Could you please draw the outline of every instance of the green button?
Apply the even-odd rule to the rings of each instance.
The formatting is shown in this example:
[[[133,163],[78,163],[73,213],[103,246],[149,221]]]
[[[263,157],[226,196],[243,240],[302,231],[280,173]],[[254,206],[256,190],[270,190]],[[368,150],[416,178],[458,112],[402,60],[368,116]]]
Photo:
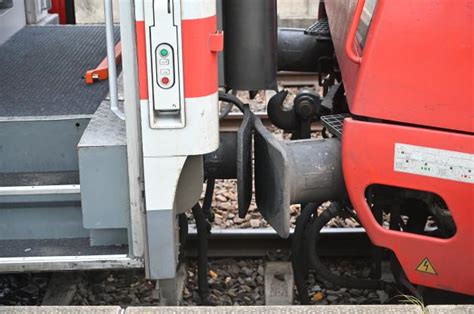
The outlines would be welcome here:
[[[169,53],[167,49],[161,49],[160,53],[162,57],[164,57],[168,56]]]

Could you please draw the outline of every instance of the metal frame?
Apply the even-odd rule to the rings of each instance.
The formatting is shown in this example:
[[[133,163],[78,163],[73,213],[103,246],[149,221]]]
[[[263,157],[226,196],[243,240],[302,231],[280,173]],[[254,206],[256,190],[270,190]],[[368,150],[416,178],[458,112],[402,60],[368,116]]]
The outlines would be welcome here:
[[[122,59],[124,96],[125,103],[124,108],[126,119],[126,129],[129,184],[131,226],[130,235],[130,253],[135,257],[140,258],[144,258],[146,253],[146,224],[143,194],[143,172],[141,138],[140,107],[138,77],[137,49],[136,45],[135,14],[134,1],[125,0],[121,0],[119,4],[120,6],[120,18],[121,22],[120,26],[122,47],[123,54]]]
[[[40,195],[63,194],[80,194],[80,185],[52,185],[50,186],[20,186],[4,187],[0,187],[0,196],[13,196],[36,195]]]
[[[44,271],[83,270],[136,268],[144,268],[145,242],[145,231],[146,233],[143,198],[142,196],[143,184],[142,157],[141,148],[141,133],[139,120],[138,73],[136,45],[134,5],[130,0],[120,0],[120,15],[121,21],[120,26],[122,46],[125,50],[122,58],[123,70],[126,124],[128,174],[130,179],[129,185],[130,201],[130,217],[131,223],[129,237],[129,254],[78,256],[52,256],[30,257],[10,257],[0,258],[0,269],[5,272]],[[80,185],[52,185],[50,186],[26,186],[0,187],[0,196],[26,196],[60,194],[79,194],[81,190]],[[39,121],[55,121],[79,119],[90,119],[93,115],[77,115],[73,116],[16,117],[8,118],[0,118],[0,122]],[[115,75],[109,75],[109,79],[112,84],[116,81]],[[116,90],[110,89],[111,97],[118,96]],[[116,58],[110,58],[113,62]]]
[[[97,270],[106,269],[143,268],[143,260],[131,258],[124,254],[117,254],[115,255],[102,255],[80,256],[55,256],[33,257],[22,257],[0,258],[0,269],[4,272],[8,273],[36,271],[34,272],[58,271]]]
[[[113,18],[113,0],[104,0],[104,10],[106,30],[107,59],[108,69],[108,77],[110,96],[111,111],[118,117],[122,120],[125,120],[125,116],[123,112],[119,109],[118,100],[117,73],[116,63],[115,46]]]

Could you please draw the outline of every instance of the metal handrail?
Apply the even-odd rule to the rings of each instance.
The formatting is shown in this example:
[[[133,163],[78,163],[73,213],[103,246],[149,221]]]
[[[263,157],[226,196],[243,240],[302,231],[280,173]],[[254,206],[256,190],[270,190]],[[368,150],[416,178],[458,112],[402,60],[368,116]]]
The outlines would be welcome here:
[[[347,35],[345,46],[345,51],[348,58],[354,63],[359,64],[362,62],[362,57],[358,55],[354,52],[354,45],[355,39],[363,10],[365,4],[365,0],[358,0],[352,20],[349,31]]]
[[[108,73],[108,80],[109,84],[110,100],[111,110],[116,116],[122,120],[125,120],[125,114],[119,108],[118,103],[117,70],[115,60],[115,41],[114,36],[113,13],[113,5],[112,0],[104,0],[104,11],[105,15],[106,35],[107,51]]]

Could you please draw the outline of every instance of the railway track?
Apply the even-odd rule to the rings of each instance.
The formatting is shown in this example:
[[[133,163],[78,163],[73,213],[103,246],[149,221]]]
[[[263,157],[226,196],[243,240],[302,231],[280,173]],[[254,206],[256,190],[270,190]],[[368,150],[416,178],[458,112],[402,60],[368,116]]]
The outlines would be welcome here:
[[[283,71],[278,73],[278,80],[281,85],[287,87],[295,87],[311,86],[318,87],[318,74],[311,72],[289,72]]]

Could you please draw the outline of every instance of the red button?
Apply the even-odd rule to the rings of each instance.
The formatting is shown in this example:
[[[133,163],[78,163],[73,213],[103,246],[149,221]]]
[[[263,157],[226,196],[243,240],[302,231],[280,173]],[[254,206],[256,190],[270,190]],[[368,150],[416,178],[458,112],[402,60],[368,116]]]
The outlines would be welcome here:
[[[170,80],[168,77],[163,77],[161,80],[162,84],[166,85],[169,84]]]

